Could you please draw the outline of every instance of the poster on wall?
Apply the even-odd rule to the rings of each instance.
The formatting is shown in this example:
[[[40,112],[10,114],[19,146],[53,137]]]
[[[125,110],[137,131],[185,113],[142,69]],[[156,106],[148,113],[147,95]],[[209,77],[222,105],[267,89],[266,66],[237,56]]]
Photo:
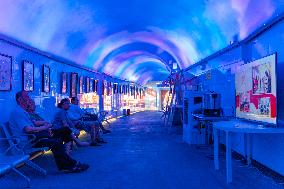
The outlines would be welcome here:
[[[84,91],[83,89],[84,77],[82,76],[80,76],[79,81],[79,92],[81,95]]]
[[[98,93],[98,80],[94,80],[94,92]]]
[[[0,55],[0,91],[9,91],[11,90],[11,86],[12,70],[12,58],[8,56],[2,55]]]
[[[50,70],[49,66],[45,65],[43,65],[42,70],[42,91],[47,93],[50,92]]]
[[[66,94],[67,90],[67,73],[65,72],[64,71],[61,75],[61,94]]]
[[[94,92],[94,81],[91,77],[90,82],[90,92]]]
[[[276,74],[276,54],[275,54],[262,58],[241,66],[239,70],[235,73],[236,97],[236,116],[242,118],[269,123],[276,124]]]
[[[88,77],[86,77],[86,93],[89,93],[90,91],[90,78]]]
[[[71,82],[70,91],[70,97],[76,97],[77,95],[77,88],[78,78],[78,74],[76,73],[71,73],[71,80],[70,84]]]
[[[22,77],[23,89],[25,91],[33,91],[34,89],[34,64],[30,62],[25,60],[24,62],[23,60],[22,75],[23,79]]]

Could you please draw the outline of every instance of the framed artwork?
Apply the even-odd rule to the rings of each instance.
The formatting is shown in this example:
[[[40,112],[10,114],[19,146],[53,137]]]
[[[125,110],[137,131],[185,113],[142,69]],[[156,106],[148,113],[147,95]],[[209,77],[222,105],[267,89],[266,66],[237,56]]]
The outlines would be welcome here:
[[[90,79],[90,92],[94,92],[94,80],[92,79]]]
[[[50,92],[50,67],[46,65],[43,65],[42,70],[42,91],[47,93]]]
[[[23,90],[26,91],[33,91],[34,89],[34,64],[28,61],[24,60],[23,62],[22,71],[22,76]]]
[[[76,73],[71,73],[71,80],[70,84],[71,82],[70,91],[70,97],[76,97],[77,95],[77,88],[78,78],[78,74]]]
[[[117,92],[117,84],[115,84],[117,83],[113,84],[113,94],[116,94]]]
[[[0,54],[0,91],[10,91],[11,89],[12,83],[11,85],[12,77],[12,57]]]
[[[86,93],[89,93],[90,91],[90,78],[88,77],[86,77]]]
[[[67,92],[67,73],[66,72],[62,72],[61,77],[62,82],[61,83],[61,92],[62,94],[66,94]]]
[[[94,92],[98,93],[98,80],[94,80]]]
[[[79,81],[79,93],[82,94],[84,92],[83,87],[84,81],[84,77],[82,76],[80,76]]]
[[[111,95],[111,82],[107,82],[106,89],[106,94],[107,96]]]

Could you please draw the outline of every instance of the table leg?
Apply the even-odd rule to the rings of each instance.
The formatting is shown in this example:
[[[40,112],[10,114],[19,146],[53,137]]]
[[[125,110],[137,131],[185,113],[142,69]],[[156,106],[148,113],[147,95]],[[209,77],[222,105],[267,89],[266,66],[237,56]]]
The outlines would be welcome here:
[[[251,163],[251,142],[250,133],[246,133],[246,151],[247,161],[247,165],[250,165]]]
[[[219,143],[218,139],[219,141],[218,134],[218,130],[214,128],[213,127],[214,141],[214,158],[215,170],[219,170]]]
[[[227,183],[231,183],[232,181],[232,163],[231,148],[231,135],[230,137],[231,133],[227,131],[226,132],[226,163],[227,179]]]

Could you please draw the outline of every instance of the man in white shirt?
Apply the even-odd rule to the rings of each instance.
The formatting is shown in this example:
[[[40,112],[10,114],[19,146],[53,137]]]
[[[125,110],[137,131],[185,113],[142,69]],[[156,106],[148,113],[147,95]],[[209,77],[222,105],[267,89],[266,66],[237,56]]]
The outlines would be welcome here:
[[[86,114],[79,106],[79,101],[77,97],[72,97],[71,100],[71,104],[69,113],[68,113],[71,119],[78,120],[85,116],[86,116]],[[88,114],[88,117],[91,116],[90,119],[92,121],[96,121],[103,133],[104,134],[111,133],[111,131],[107,129],[106,130],[100,121],[99,119],[98,121],[98,116],[95,114]]]
[[[74,124],[77,129],[83,130],[89,133],[91,136],[92,143],[90,144],[96,146],[98,142],[99,143],[106,143],[100,136],[99,131],[99,127],[100,125],[98,121],[92,120],[85,121],[82,119],[85,115],[85,112],[79,106],[79,100],[75,97],[74,96],[71,100],[70,108],[68,110],[68,116],[69,118]]]

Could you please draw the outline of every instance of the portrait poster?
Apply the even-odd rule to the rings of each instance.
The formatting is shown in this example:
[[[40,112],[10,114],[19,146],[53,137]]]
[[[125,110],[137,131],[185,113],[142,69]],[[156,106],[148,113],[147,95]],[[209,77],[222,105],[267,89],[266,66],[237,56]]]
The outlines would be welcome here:
[[[71,73],[71,82],[70,82],[71,84],[70,97],[76,97],[77,95],[77,88],[78,78],[78,74],[76,73]]]
[[[33,91],[34,89],[34,64],[28,61],[23,61],[22,74],[23,79],[22,77],[23,90],[26,91]]]
[[[90,82],[90,92],[94,92],[94,81],[91,77]]]
[[[80,76],[79,81],[79,92],[81,95],[84,91],[83,89],[84,85],[83,87],[84,83],[84,77],[82,76]]]
[[[89,93],[90,91],[90,78],[88,77],[86,77],[86,93]]]
[[[0,91],[10,91],[11,89],[12,83],[12,58],[8,56],[2,55],[0,55]]]
[[[45,65],[43,65],[42,70],[42,91],[47,93],[50,92],[50,70],[49,66]]]
[[[61,94],[66,94],[67,92],[67,73],[66,72],[62,72],[61,77]]]

